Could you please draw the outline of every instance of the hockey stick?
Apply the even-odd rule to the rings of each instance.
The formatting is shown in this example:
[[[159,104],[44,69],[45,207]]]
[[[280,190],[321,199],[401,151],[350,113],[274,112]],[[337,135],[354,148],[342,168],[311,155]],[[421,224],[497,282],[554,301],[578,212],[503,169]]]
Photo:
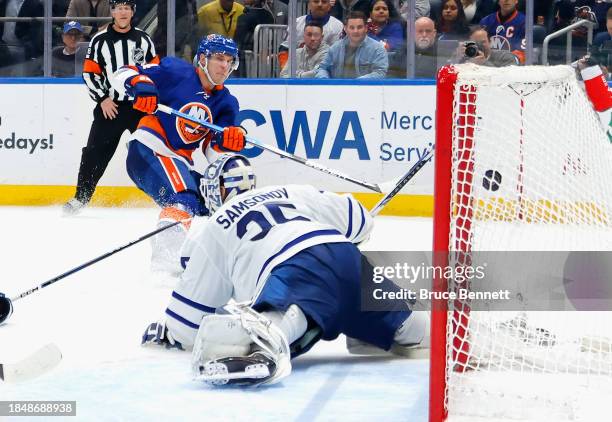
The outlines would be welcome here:
[[[382,198],[370,211],[370,215],[373,217],[377,215],[387,204],[393,197],[397,195],[401,190],[418,172],[423,166],[433,158],[433,149],[426,149],[420,159],[410,169],[407,173],[398,180],[393,189]]]
[[[19,382],[34,378],[41,375],[56,366],[62,360],[62,354],[56,345],[51,343],[39,349],[24,359],[16,363],[0,364],[0,380],[7,382]]]
[[[0,325],[12,314],[12,302],[18,300],[67,277],[117,253],[140,242],[149,238],[167,229],[175,226],[184,222],[184,219],[170,224],[163,226],[113,250],[84,263],[61,274],[10,299],[6,297],[0,292]]]
[[[245,136],[245,141],[250,144],[258,147],[283,157],[320,171],[361,186],[379,193],[383,193],[378,185],[363,181],[352,177],[344,173],[334,170],[312,161],[295,155],[280,149],[264,143],[251,137]],[[158,110],[168,114],[174,115],[185,119],[218,132],[222,132],[224,128],[202,120],[188,114],[184,113],[162,104],[158,104]]]

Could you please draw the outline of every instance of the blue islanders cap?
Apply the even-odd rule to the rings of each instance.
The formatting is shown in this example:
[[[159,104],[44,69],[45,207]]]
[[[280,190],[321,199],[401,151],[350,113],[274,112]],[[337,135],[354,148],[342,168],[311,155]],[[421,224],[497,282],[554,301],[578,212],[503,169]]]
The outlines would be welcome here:
[[[71,21],[66,23],[65,23],[63,27],[63,33],[65,34],[74,29],[78,30],[80,32],[84,32],[80,23],[76,21]]]

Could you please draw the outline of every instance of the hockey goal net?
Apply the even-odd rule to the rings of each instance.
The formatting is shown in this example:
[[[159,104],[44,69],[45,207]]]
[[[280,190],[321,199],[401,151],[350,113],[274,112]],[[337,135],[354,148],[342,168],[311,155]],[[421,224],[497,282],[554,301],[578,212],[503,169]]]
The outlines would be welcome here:
[[[445,251],[442,265],[469,265],[471,255],[478,251],[569,251],[612,251],[612,148],[571,66],[486,68],[470,65],[444,67],[439,73],[437,87],[436,167],[434,221],[434,251]],[[612,312],[567,311],[559,312],[524,310],[493,312],[472,310],[470,301],[456,299],[436,302],[432,314],[430,409],[430,420],[518,419],[527,420],[603,420],[609,417],[609,400],[612,396]],[[434,279],[434,290],[455,291],[459,285],[452,279]],[[536,277],[528,282],[539,283]]]

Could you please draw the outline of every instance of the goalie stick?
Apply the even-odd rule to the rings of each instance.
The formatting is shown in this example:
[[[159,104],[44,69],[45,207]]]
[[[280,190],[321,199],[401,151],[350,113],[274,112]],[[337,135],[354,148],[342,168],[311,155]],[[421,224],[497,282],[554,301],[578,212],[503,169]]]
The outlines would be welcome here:
[[[62,357],[60,350],[55,344],[50,343],[37,350],[22,360],[15,363],[0,364],[0,380],[7,382],[19,382],[28,380],[39,376],[52,369],[61,361]]]
[[[300,157],[280,149],[264,143],[251,137],[245,136],[245,141],[250,144],[296,162],[347,181],[351,182],[376,192],[383,193],[378,185],[357,179],[344,173],[331,169],[313,161]],[[162,104],[158,104],[158,111],[177,116],[218,132],[223,132],[224,128],[202,120],[188,114],[184,113]]]

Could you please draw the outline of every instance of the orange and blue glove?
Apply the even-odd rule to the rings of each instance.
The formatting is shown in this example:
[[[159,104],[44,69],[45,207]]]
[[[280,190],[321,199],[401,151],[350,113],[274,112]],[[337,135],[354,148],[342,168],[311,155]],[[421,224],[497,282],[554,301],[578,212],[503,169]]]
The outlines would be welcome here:
[[[244,148],[245,144],[245,131],[242,127],[236,126],[231,126],[225,128],[222,133],[219,133],[216,138],[216,144],[220,150],[225,151],[239,152]]]
[[[148,77],[144,75],[138,75],[129,79],[127,83],[130,92],[134,98],[133,103],[133,108],[148,114],[152,114],[156,111],[158,102],[158,91],[153,81]]]

